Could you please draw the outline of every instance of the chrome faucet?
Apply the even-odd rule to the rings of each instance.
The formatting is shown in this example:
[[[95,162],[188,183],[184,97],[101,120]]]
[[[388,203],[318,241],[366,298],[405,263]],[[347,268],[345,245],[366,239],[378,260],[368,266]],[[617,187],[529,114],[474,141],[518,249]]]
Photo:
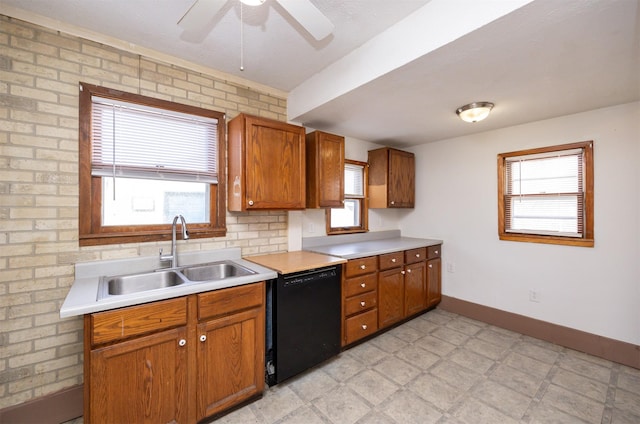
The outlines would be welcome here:
[[[179,218],[181,222],[182,238],[184,240],[189,240],[189,235],[184,217],[181,215],[176,215],[173,220],[172,225],[172,234],[171,255],[162,255],[162,249],[160,249],[160,261],[171,261],[171,268],[177,268],[177,263],[176,240],[176,233],[177,221]]]

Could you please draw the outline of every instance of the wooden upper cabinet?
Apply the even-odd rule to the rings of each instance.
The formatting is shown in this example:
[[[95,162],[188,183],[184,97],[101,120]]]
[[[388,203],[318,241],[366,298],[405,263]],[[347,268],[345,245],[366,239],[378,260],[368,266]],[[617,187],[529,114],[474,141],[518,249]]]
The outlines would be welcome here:
[[[344,195],[344,177],[345,143],[344,137],[319,131],[314,131],[306,135],[306,208],[328,208],[333,207],[338,208],[343,207]]]
[[[369,187],[369,208],[413,208],[415,204],[415,157],[413,153],[386,147],[369,151],[368,157],[369,171],[368,175]]]
[[[263,210],[293,210],[305,208],[305,131],[303,127],[269,119],[241,114],[228,122],[228,209],[232,211]]]

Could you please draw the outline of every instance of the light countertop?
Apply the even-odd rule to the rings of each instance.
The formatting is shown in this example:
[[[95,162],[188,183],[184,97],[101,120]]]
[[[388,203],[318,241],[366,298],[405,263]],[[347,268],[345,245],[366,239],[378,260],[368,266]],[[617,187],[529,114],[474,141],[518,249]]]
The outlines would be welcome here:
[[[347,259],[353,259],[424,247],[443,244],[442,240],[406,237],[402,237],[399,231],[394,230],[375,233],[320,237],[303,240],[303,250],[322,254],[335,256]]]
[[[239,247],[214,251],[188,252],[178,255],[178,266],[183,266],[229,260],[253,271],[252,275],[227,278],[219,281],[205,282],[197,282],[124,295],[111,296],[97,301],[97,296],[100,277],[106,275],[110,276],[130,274],[153,271],[161,267],[158,257],[146,257],[117,260],[109,260],[76,264],[75,275],[75,280],[60,310],[60,317],[65,318],[166,299],[242,285],[277,278],[277,272],[254,263],[242,259]]]

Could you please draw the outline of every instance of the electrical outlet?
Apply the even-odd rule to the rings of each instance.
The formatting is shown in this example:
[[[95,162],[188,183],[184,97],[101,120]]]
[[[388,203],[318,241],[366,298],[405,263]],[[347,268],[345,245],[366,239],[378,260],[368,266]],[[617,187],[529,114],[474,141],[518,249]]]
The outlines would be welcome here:
[[[456,267],[455,263],[453,262],[447,262],[447,271],[450,273],[455,273]]]
[[[532,302],[540,303],[541,301],[541,295],[539,291],[535,289],[530,289],[529,294],[529,301]]]

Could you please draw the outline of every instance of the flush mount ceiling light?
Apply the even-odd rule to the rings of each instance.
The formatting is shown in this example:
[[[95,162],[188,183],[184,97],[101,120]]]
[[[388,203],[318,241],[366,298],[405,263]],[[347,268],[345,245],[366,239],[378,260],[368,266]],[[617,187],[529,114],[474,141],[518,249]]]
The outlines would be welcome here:
[[[465,122],[471,122],[471,123],[480,121],[486,118],[489,114],[491,110],[494,106],[494,104],[490,102],[475,102],[459,107],[456,111],[457,115]]]
[[[239,0],[244,4],[250,6],[258,6],[264,3],[265,0]]]

